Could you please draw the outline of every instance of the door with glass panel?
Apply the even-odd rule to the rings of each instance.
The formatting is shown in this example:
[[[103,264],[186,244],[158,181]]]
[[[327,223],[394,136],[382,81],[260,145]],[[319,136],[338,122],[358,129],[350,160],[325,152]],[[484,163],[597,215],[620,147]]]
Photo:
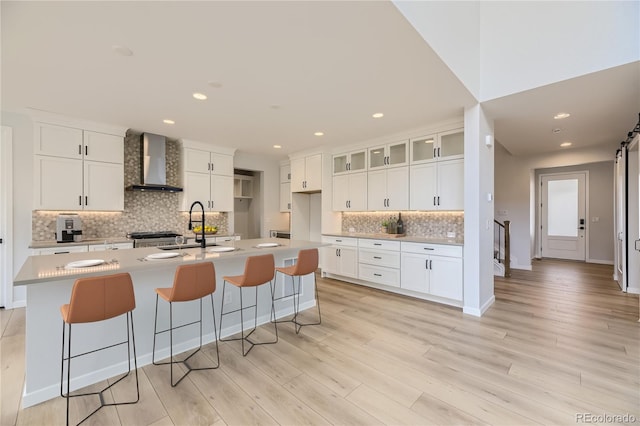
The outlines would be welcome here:
[[[586,209],[586,172],[567,174],[541,175],[541,257],[584,261],[586,257],[586,234],[587,230]]]

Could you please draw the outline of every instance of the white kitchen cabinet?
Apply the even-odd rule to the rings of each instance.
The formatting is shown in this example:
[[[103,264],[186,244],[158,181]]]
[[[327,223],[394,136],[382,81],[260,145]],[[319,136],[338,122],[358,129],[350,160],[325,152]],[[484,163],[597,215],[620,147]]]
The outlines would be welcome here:
[[[400,287],[400,242],[396,241],[369,239],[359,239],[358,245],[359,249],[358,253],[359,269],[358,274],[360,279],[394,287]]]
[[[99,132],[44,123],[36,123],[34,153],[34,179],[35,183],[34,200],[34,210],[75,210],[120,211],[124,210],[124,142],[123,137]]]
[[[351,278],[358,278],[358,238],[323,236],[321,242],[331,244],[330,246],[321,247],[320,251],[321,259],[321,266],[323,274],[329,273]]]
[[[280,183],[290,183],[291,181],[291,165],[288,163],[280,166]]]
[[[367,167],[367,149],[362,149],[356,151],[334,155],[333,158],[333,175],[354,172],[366,171]]]
[[[457,210],[464,210],[464,160],[458,159],[410,166],[410,199],[409,208],[412,210],[425,210],[429,211],[438,210],[448,211]]]
[[[462,246],[456,246],[401,242],[401,268],[402,272],[401,281],[401,288],[455,301],[460,303],[463,298],[463,271]]]
[[[58,246],[46,248],[32,249],[32,255],[43,255],[62,254],[71,253],[88,252],[88,245],[67,245],[63,243]]]
[[[234,174],[233,163],[233,156],[205,150],[185,147],[183,150],[183,162],[184,171],[186,172],[209,173],[218,175],[233,176]]]
[[[322,154],[316,154],[308,156],[297,158],[291,160],[291,188],[292,192],[314,192],[321,191],[322,187]]]
[[[404,166],[382,170],[368,171],[367,194],[368,211],[409,210],[409,167]]]
[[[280,183],[280,203],[279,201],[280,212],[291,212],[291,205],[292,201],[291,192],[291,185],[289,181],[284,183]]]
[[[411,139],[410,143],[411,151],[410,156],[412,165],[414,164],[427,163],[446,160],[460,159],[464,158],[464,129],[454,130]]]
[[[401,141],[393,143],[374,147],[368,149],[368,156],[369,160],[368,165],[369,170],[383,168],[405,166],[409,164],[409,158],[408,151],[409,141]]]
[[[333,177],[333,211],[367,211],[367,173],[363,172],[350,174],[340,174]]]
[[[180,211],[189,211],[193,202],[198,201],[202,203],[206,211],[226,212],[234,210],[234,180],[233,155],[224,152],[224,148],[218,148],[218,152],[208,148],[206,144],[187,140],[181,140],[181,184],[184,190],[179,195]]]

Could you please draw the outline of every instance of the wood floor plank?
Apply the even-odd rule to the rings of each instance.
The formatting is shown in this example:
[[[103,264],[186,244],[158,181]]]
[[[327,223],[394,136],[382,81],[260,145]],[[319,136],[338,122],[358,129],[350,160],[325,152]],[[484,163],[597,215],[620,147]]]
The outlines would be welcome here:
[[[219,416],[215,409],[211,405],[208,399],[203,395],[200,387],[196,385],[191,381],[203,372],[191,372],[188,377],[181,381],[178,386],[172,387],[170,383],[170,374],[169,365],[155,365],[151,364],[142,368],[144,372],[153,386],[153,387],[165,410],[176,424],[205,425],[213,424],[217,420]],[[179,365],[174,367],[174,374],[178,375],[183,370]]]
[[[379,419],[382,423],[390,425],[400,424],[415,425],[427,423],[429,419],[423,417],[416,412],[392,400],[385,395],[363,384],[347,396],[347,400],[351,402]]]
[[[20,404],[24,382],[24,370],[25,366],[24,343],[25,339],[24,335],[14,335],[1,338],[0,345],[0,425],[11,425],[16,423],[18,417]]]
[[[241,353],[231,349],[229,345],[221,345],[220,354],[222,370],[253,400],[273,418],[278,424],[318,425],[329,424],[326,420],[298,399],[291,393],[258,369],[252,362],[252,357],[243,357]]]
[[[144,369],[140,368],[138,372],[140,399],[137,404],[130,404],[121,405],[116,407],[120,420],[124,424],[129,424],[148,425],[153,424],[165,418],[170,418],[154,388],[147,376]],[[111,393],[116,402],[128,401],[132,401],[136,399],[136,391],[135,376],[133,372],[124,379],[111,388]],[[110,378],[109,383],[114,382]]]
[[[306,374],[302,374],[284,385],[290,392],[333,424],[338,425],[376,425],[383,424],[379,420],[322,384]]]

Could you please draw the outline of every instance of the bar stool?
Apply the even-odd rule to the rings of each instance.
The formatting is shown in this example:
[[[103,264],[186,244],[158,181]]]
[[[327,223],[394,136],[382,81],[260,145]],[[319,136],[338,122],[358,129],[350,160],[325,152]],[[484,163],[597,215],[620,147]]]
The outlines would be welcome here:
[[[303,326],[312,325],[317,325],[321,324],[321,316],[317,285],[315,278],[315,272],[318,267],[318,259],[319,257],[317,249],[306,249],[299,251],[296,264],[288,267],[276,267],[275,271],[291,277],[293,301],[294,314],[292,318],[287,320],[278,320],[275,322],[293,322],[296,333],[297,335]],[[314,280],[315,298],[318,316],[318,321],[310,323],[300,323],[297,318],[299,310],[301,278],[309,274],[313,274]],[[295,288],[294,277],[298,277],[298,282],[297,291]],[[283,281],[283,286],[286,284]]]
[[[134,329],[132,312],[136,305],[132,282],[129,273],[120,273],[111,275],[77,279],[74,283],[69,304],[61,305],[60,310],[63,322],[62,340],[61,384],[60,391],[62,397],[66,398],[66,424],[69,425],[69,398],[93,395],[98,395],[101,405],[81,420],[78,424],[83,422],[103,407],[138,403],[139,399],[139,388],[136,357]],[[127,353],[128,369],[127,373],[111,384],[99,391],[80,394],[70,395],[71,360],[83,356],[122,345],[127,344]],[[71,333],[73,324],[96,322],[114,318],[126,313],[127,339],[121,342],[73,355],[71,349]],[[115,403],[104,403],[103,393],[129,375],[131,371],[131,346],[133,346],[133,358],[136,381],[136,399],[131,401]],[[64,391],[64,371],[65,361],[67,362],[66,389],[66,395]],[[69,349],[65,358],[65,345]],[[68,336],[65,341],[66,330],[68,327]]]
[[[213,294],[216,288],[215,268],[212,262],[203,262],[195,264],[178,266],[175,272],[173,286],[169,288],[156,288],[156,304],[154,326],[154,335],[152,361],[153,365],[165,365],[170,364],[170,380],[173,388],[188,375],[191,371],[217,369],[219,365],[219,356]],[[202,349],[203,326],[202,301],[206,296],[210,297],[211,302],[214,333],[216,349],[216,365],[212,367],[202,367],[196,368],[189,365],[188,360]],[[173,330],[194,324],[200,324],[200,346],[183,360],[174,360],[173,351]],[[173,303],[199,300],[200,304],[200,319],[173,327]],[[169,331],[170,345],[170,361],[164,362],[156,362],[155,358],[156,352],[156,336]],[[159,296],[169,303],[169,329],[157,331],[158,309]],[[187,368],[187,372],[174,383],[173,374],[173,365],[180,362]]]
[[[223,291],[223,302],[220,325],[220,334],[222,330],[222,321],[224,316],[240,311],[241,331],[241,337],[235,338],[219,339],[222,341],[230,341],[241,340],[243,357],[256,345],[273,344],[278,342],[277,326],[274,321],[275,336],[275,341],[261,342],[250,341],[249,337],[257,328],[257,312],[258,286],[269,282],[271,297],[271,310],[270,319],[275,318],[275,314],[273,285],[272,281],[274,277],[275,269],[275,262],[272,254],[248,257],[245,263],[244,275],[234,276],[224,276]],[[224,313],[224,296],[227,282],[239,288],[240,296],[240,308],[229,312]],[[254,325],[253,329],[245,336],[244,331],[243,310],[251,307],[255,307]],[[243,289],[246,287],[255,287],[255,304],[248,306],[243,306]],[[245,341],[251,345],[245,353],[244,346]]]

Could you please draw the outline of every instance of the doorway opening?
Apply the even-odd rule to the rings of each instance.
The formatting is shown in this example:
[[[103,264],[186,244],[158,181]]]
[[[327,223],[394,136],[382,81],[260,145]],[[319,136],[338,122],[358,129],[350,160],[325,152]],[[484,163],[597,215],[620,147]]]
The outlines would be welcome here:
[[[259,238],[262,234],[262,172],[239,169],[234,169],[234,213],[233,211],[234,233],[240,235],[241,239],[250,239]]]

